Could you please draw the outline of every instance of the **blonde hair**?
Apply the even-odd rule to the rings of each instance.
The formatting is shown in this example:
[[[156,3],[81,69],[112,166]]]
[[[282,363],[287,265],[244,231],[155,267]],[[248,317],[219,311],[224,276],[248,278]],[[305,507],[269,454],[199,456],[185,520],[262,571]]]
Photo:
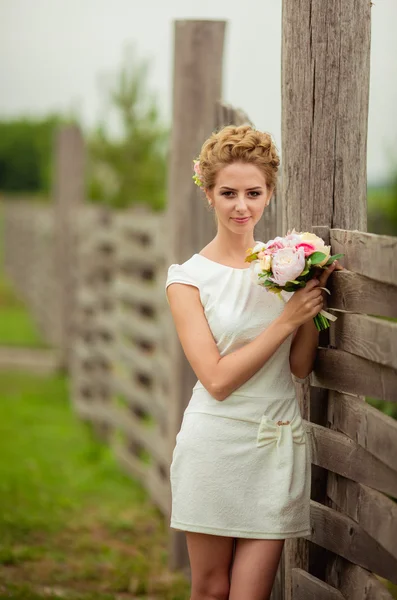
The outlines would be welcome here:
[[[248,125],[235,126],[229,125],[214,133],[203,144],[199,157],[200,178],[203,188],[211,189],[215,186],[216,175],[220,169],[235,162],[240,162],[252,164],[258,167],[262,172],[269,188],[275,188],[277,181],[277,173],[280,161],[277,149],[269,133],[259,131]]]

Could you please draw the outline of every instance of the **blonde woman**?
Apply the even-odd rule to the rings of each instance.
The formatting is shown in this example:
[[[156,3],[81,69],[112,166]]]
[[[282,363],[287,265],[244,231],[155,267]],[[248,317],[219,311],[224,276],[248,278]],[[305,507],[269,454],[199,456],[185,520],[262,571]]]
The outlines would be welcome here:
[[[269,598],[285,539],[310,535],[309,505],[311,460],[308,434],[301,417],[291,373],[302,379],[311,372],[318,344],[318,333],[312,319],[323,308],[323,294],[319,287],[324,286],[335,265],[324,271],[319,280],[312,280],[286,302],[252,282],[249,265],[244,262],[247,249],[254,246],[254,229],[269,204],[275,188],[280,158],[270,135],[247,126],[228,126],[211,136],[203,145],[196,167],[196,182],[204,189],[206,201],[216,214],[218,232],[209,244],[182,264],[172,264],[167,272],[166,293],[181,345],[197,377],[176,441],[170,472],[172,495],[171,527],[185,531],[192,576],[191,600],[264,600]]]

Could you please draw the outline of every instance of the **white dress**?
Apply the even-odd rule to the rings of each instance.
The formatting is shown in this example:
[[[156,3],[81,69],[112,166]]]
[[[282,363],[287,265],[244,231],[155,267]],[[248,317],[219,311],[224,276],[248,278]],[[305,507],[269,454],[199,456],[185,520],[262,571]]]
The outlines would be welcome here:
[[[311,454],[308,428],[302,419],[289,366],[291,334],[257,373],[222,401],[215,400],[198,380],[195,384],[177,436],[170,469],[170,476],[172,496],[171,527],[179,530],[242,538],[279,539],[310,535],[310,514]],[[250,268],[240,269],[222,265],[196,253],[183,264],[173,264],[169,267],[166,285],[177,282],[198,287],[206,318],[222,357],[252,341],[284,310],[284,300],[253,282]],[[291,422],[277,425],[278,420]]]

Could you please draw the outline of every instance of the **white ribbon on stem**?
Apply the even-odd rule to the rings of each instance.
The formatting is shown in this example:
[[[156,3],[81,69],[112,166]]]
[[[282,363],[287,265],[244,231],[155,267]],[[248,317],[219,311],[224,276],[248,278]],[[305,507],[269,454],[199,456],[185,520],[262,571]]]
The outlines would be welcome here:
[[[322,309],[319,314],[320,314],[329,320],[333,322],[337,320],[337,318],[336,316],[331,314],[323,309]],[[331,293],[327,288],[319,286],[321,287],[319,288],[323,290],[326,292],[330,295],[331,295]]]

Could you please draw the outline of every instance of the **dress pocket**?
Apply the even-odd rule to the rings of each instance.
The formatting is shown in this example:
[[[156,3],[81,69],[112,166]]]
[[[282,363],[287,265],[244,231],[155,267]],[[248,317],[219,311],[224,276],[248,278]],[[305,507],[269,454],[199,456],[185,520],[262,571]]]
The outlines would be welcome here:
[[[293,443],[302,444],[306,442],[305,430],[301,416],[297,413],[292,420],[280,421],[271,420],[267,415],[263,415],[260,422],[258,430],[256,445],[260,447],[272,444],[280,445],[284,439],[289,438]]]

